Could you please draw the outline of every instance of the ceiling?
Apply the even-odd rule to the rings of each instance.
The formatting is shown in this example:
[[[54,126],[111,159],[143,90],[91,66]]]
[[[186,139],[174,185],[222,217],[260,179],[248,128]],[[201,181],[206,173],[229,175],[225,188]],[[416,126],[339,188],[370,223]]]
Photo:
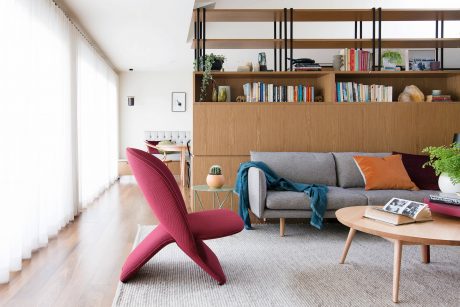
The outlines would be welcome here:
[[[88,33],[109,60],[118,71],[128,71],[131,67],[136,71],[159,71],[180,69],[192,65],[193,53],[187,40],[191,16],[195,0],[170,0],[166,1],[146,0],[60,0],[70,17]]]

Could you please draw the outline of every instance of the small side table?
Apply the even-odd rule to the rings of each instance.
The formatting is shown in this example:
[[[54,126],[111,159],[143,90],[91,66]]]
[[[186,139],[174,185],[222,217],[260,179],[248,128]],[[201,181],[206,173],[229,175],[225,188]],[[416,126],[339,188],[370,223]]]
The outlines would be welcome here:
[[[202,210],[203,208],[203,204],[198,192],[209,192],[213,194],[213,208],[222,209],[229,198],[232,211],[233,209],[233,199],[232,195],[234,187],[225,186],[218,189],[214,188],[210,188],[209,186],[205,185],[197,185],[192,187],[194,196],[194,200],[192,210],[192,212],[196,212],[197,200]],[[225,198],[221,201],[219,193],[226,193]]]

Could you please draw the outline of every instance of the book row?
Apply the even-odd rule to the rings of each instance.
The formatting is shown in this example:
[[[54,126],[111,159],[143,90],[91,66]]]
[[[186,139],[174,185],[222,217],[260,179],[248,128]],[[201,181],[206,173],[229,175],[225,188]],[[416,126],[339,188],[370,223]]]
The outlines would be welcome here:
[[[337,102],[391,102],[393,95],[393,86],[377,85],[373,84],[369,85],[360,84],[355,82],[336,82],[336,92]]]
[[[368,51],[357,49],[350,49],[342,49],[339,54],[341,55],[342,59],[342,64],[340,70],[345,71],[367,71],[372,70],[372,62],[373,60],[372,53]]]
[[[253,83],[247,83],[243,85],[243,91],[247,102],[313,102],[315,95],[315,91],[314,87],[306,85],[281,85],[267,84],[263,82],[255,82]]]

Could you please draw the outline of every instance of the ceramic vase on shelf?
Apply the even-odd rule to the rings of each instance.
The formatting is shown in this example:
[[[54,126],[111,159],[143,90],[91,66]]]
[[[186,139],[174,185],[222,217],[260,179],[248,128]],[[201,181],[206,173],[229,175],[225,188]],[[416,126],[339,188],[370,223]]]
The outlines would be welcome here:
[[[439,177],[438,183],[440,190],[444,193],[456,193],[460,192],[460,183],[454,184],[452,182],[451,178],[445,173],[441,173],[441,174]]]
[[[229,102],[230,100],[230,86],[218,86],[218,101],[221,102]]]
[[[207,185],[211,188],[219,189],[223,186],[225,182],[225,178],[222,174],[221,167],[218,165],[212,165],[210,169],[208,174],[206,180]]]

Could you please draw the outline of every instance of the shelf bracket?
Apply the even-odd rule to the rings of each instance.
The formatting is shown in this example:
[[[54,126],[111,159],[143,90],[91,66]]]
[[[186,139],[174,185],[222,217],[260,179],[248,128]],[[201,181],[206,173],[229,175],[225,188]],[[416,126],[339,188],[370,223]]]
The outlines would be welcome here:
[[[274,71],[277,71],[277,49],[276,45],[277,33],[277,28],[276,19],[275,17],[274,26],[274,38],[275,42],[274,51]]]
[[[375,7],[373,8],[372,9],[372,13],[373,19],[372,26],[373,24],[372,35],[372,70],[375,71],[375,50],[376,52],[375,43],[375,31],[376,15],[376,11]]]
[[[204,7],[203,10],[203,33],[202,37],[203,43],[203,63],[204,65],[206,54],[206,7]]]
[[[293,8],[290,8],[290,71],[293,71]]]
[[[284,8],[284,67],[286,72],[287,70],[287,51],[288,47],[287,40],[287,8]]]
[[[196,48],[197,56],[196,69],[197,71],[201,71],[201,61],[200,56],[201,58],[200,41],[201,32],[200,17],[200,8],[197,8],[196,11],[196,24],[197,28],[196,30],[197,34],[196,39]]]
[[[440,60],[441,64],[440,62],[441,70],[444,70],[444,47],[441,47]],[[441,38],[444,38],[444,19],[441,19]]]
[[[378,8],[378,17],[379,15],[378,26],[379,31],[378,34],[378,69],[380,72],[382,65],[381,60],[382,62],[381,49],[381,40],[382,34],[381,36],[382,20],[382,7]]]

